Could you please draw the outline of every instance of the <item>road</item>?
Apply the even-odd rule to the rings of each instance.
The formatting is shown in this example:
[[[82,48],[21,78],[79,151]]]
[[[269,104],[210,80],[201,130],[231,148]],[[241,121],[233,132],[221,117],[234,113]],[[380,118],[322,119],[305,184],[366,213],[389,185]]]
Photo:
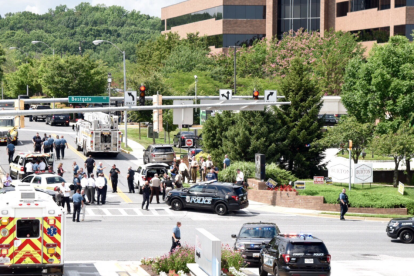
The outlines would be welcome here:
[[[111,193],[112,189],[108,189],[108,204],[99,206],[93,205],[87,206],[86,222],[74,223],[68,215],[67,222],[67,243],[65,260],[72,263],[68,268],[77,270],[76,268],[88,270],[88,265],[78,265],[82,263],[101,261],[138,261],[142,258],[159,256],[168,252],[171,245],[171,231],[177,221],[182,221],[182,243],[195,244],[195,228],[205,228],[220,239],[223,243],[234,244],[230,234],[237,234],[242,224],[246,222],[257,221],[276,222],[283,233],[310,233],[324,240],[332,257],[333,267],[348,266],[352,264],[356,267],[363,264],[367,261],[377,260],[379,264],[384,264],[385,260],[406,260],[402,258],[412,258],[413,244],[402,244],[398,242],[393,242],[387,237],[385,232],[386,222],[348,220],[344,221],[337,219],[301,216],[285,213],[272,213],[260,211],[260,204],[254,203],[248,209],[240,211],[221,217],[206,211],[202,212],[189,210],[177,212],[172,210],[164,203],[150,205],[150,211],[141,210],[142,195],[136,194],[129,194],[126,180],[127,166],[137,167],[142,161],[129,154],[120,153],[116,159],[108,158],[104,156],[95,156],[95,160],[104,164],[106,176],[114,163],[121,171],[118,188],[123,192],[116,194]],[[63,176],[67,181],[71,181],[73,161],[83,166],[85,158],[81,152],[77,152],[74,145],[74,133],[70,127],[56,126],[51,127],[42,122],[29,122],[26,117],[26,127],[19,131],[19,142],[15,151],[29,151],[33,149],[31,140],[38,130],[43,137],[42,133],[64,135],[71,147],[66,152],[62,167],[68,172]],[[363,275],[403,275],[398,273],[398,268],[392,270],[398,274],[385,274],[380,266],[372,265],[371,270],[378,274],[359,274]],[[7,172],[8,168],[7,158],[1,158],[0,164]],[[5,145],[0,145],[0,156],[6,156]],[[411,263],[414,259],[409,259]]]

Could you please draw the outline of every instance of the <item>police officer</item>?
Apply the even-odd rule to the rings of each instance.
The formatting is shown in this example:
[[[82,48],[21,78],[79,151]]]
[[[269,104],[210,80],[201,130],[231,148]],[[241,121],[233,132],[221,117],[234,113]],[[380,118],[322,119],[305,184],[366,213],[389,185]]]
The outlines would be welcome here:
[[[345,220],[344,216],[348,210],[349,201],[348,200],[348,196],[346,194],[346,190],[345,187],[342,191],[342,192],[339,197],[341,210],[340,215],[340,220]]]
[[[217,177],[213,168],[211,168],[209,173],[206,174],[206,179],[207,181],[211,181],[213,180],[217,181]]]
[[[134,188],[133,182],[134,178],[134,175],[135,173],[131,166],[128,167],[127,182],[128,180],[129,193],[135,193]]]
[[[50,140],[49,142],[48,137],[46,137],[44,142],[43,143],[43,149],[44,153],[48,153],[50,152],[50,148],[52,147],[50,144]]]
[[[174,250],[177,246],[179,247],[181,246],[180,242],[181,236],[180,232],[181,222],[177,222],[176,226],[173,228],[172,239],[172,246],[170,251],[172,254]]]
[[[87,170],[87,172],[88,178],[93,172],[93,170],[96,164],[95,160],[93,159],[91,155],[89,155],[89,157],[85,160],[84,165],[84,166]]]
[[[148,210],[148,208],[150,201],[151,187],[150,189],[149,183],[150,182],[146,181],[142,189],[143,195],[142,209],[144,209],[145,202],[146,204],[146,210]]]
[[[32,140],[34,145],[34,152],[36,152],[40,153],[41,151],[42,143],[42,139],[39,135],[39,133],[37,133],[36,136],[34,136]]]
[[[64,159],[65,153],[65,148],[68,148],[68,144],[66,140],[62,134],[60,141],[60,149],[61,153],[60,154],[62,159]]]
[[[56,159],[59,160],[60,158],[60,148],[61,142],[59,138],[59,135],[56,135],[56,140],[54,140],[54,147],[56,151]]]
[[[117,169],[115,163],[112,167],[112,169],[110,171],[110,175],[113,189],[113,193],[117,193],[118,176],[119,173],[120,175],[120,172],[118,168]]]
[[[50,134],[48,139],[51,146],[50,148],[50,152],[53,152],[54,140],[52,136]]]
[[[14,162],[13,161],[13,158],[15,150],[15,147],[13,143],[8,143],[7,147],[8,161],[10,163]]]

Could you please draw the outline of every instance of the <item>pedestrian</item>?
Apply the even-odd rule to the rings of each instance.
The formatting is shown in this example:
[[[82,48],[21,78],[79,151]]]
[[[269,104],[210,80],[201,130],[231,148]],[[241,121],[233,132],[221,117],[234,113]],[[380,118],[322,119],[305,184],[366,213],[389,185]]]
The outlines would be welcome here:
[[[10,177],[9,173],[5,173],[7,174],[3,176],[2,181],[3,187],[8,187],[10,186],[12,182],[12,178]]]
[[[201,181],[205,181],[205,176],[206,162],[205,162],[203,157],[201,155],[199,163],[200,183]]]
[[[60,141],[60,149],[61,153],[60,154],[62,159],[64,159],[65,155],[65,148],[68,148],[68,144],[66,140],[62,134]]]
[[[57,174],[62,177],[63,177],[63,175],[65,171],[63,168],[63,163],[59,163],[57,170]]]
[[[70,201],[70,193],[71,189],[67,186],[66,187],[65,182],[63,182],[61,183],[60,192],[62,196],[62,207],[64,208],[66,203],[67,206],[68,214],[72,213],[71,212]]]
[[[163,177],[161,181],[161,185],[160,190],[162,197],[163,201],[165,198],[165,182],[167,179],[167,175],[168,177],[167,173],[164,173]]]
[[[81,181],[82,179],[86,174],[83,170],[83,168],[79,168],[78,172],[78,176]]]
[[[208,170],[211,168],[213,168],[214,165],[212,159],[211,161],[211,157],[212,156],[208,155],[206,163],[206,166]]]
[[[104,173],[103,170],[107,167],[103,167],[103,166],[102,162],[99,162],[99,164],[96,168],[96,175],[102,174]]]
[[[152,203],[152,198],[153,200],[154,194],[156,196],[157,204],[159,204],[159,197],[161,182],[159,178],[158,179],[158,174],[154,174],[154,176],[151,180],[151,184],[150,186],[151,188],[151,192],[150,203]]]
[[[182,182],[185,182],[185,178],[187,178],[188,183],[190,179],[190,177],[188,172],[188,168],[187,166],[184,162],[180,160],[179,169],[179,171],[182,176]]]
[[[229,167],[231,162],[230,159],[229,159],[227,154],[226,153],[225,158],[223,161],[223,169],[225,169]]]
[[[182,181],[183,177],[180,171],[179,174],[176,175],[174,183],[176,188],[182,188]]]
[[[34,152],[37,153],[41,153],[42,144],[42,142],[43,144],[42,139],[39,135],[39,133],[37,133],[36,136],[34,136],[32,140],[33,142],[34,148]]]
[[[82,191],[84,191],[84,196],[88,197],[88,201],[86,201],[84,202],[88,205],[90,204],[86,202],[90,201],[90,198],[88,196],[89,190],[88,192],[89,188],[89,180],[87,175],[85,173],[84,175],[80,182],[82,187]]]
[[[13,162],[13,158],[15,150],[15,147],[13,143],[8,143],[7,146],[8,162],[11,163]]]
[[[77,175],[78,173],[79,167],[76,162],[77,161],[74,161],[72,167],[74,175]]]
[[[81,212],[81,208],[83,208],[84,203],[79,189],[77,189],[75,194],[73,196],[74,213],[73,214],[73,222],[75,222],[75,217],[76,219],[76,221],[79,222],[80,212]]]
[[[54,144],[54,140],[50,134],[48,140],[51,147],[50,148],[50,152],[54,153],[53,152]]]
[[[95,203],[96,199],[95,198],[95,194],[96,188],[95,190],[96,185],[94,177],[94,174],[91,174],[88,180],[88,192],[87,197],[88,195],[89,203],[91,204]]]
[[[44,137],[42,138],[42,142],[45,142],[47,140],[48,136],[45,132],[44,134]]]
[[[239,185],[243,186],[244,182],[244,176],[243,171],[242,173],[240,169],[237,169],[236,180],[236,184]]]
[[[168,191],[169,193],[173,188],[173,182],[170,178],[168,175],[164,183],[164,188],[165,186],[164,191],[165,191],[164,195],[168,195]],[[165,197],[162,198],[165,199]]]
[[[172,254],[176,247],[180,247],[181,246],[180,242],[181,236],[180,230],[181,224],[181,222],[177,222],[176,226],[173,228],[172,239],[172,246],[170,252]]]
[[[134,177],[135,171],[131,169],[133,168],[130,165],[128,168],[127,178],[129,190],[129,193],[135,193],[133,179],[134,181]]]
[[[85,169],[86,167],[88,178],[93,172],[94,168],[96,164],[95,160],[93,159],[91,155],[89,155],[89,157],[85,160],[84,165]]]
[[[74,174],[73,183],[75,192],[78,188],[81,192],[83,190],[82,187],[81,182],[80,184],[80,180],[77,174],[75,176]]]
[[[33,171],[36,172],[38,171],[38,167],[40,162],[38,161],[40,160],[36,160],[32,166]]]
[[[33,165],[31,160],[28,160],[28,161],[25,166],[27,176],[28,175],[33,174]]]
[[[54,147],[56,154],[56,159],[59,160],[60,160],[60,150],[61,142],[59,136],[60,135],[56,135],[56,139],[54,141]]]
[[[32,122],[33,120],[33,115],[29,115],[29,121]],[[30,106],[29,111],[34,109],[32,107],[32,106]]]
[[[178,164],[175,157],[174,159],[173,157],[173,162],[171,168],[171,175],[173,180],[175,180],[175,177],[178,173]]]
[[[195,156],[194,156],[191,162],[191,179],[193,183],[196,183],[197,176],[197,172],[199,167],[198,162],[196,160]]]
[[[39,162],[38,169],[40,171],[45,171],[46,169],[46,164],[42,158]]]
[[[44,154],[45,153],[49,153],[52,146],[50,143],[49,139],[47,138],[49,137],[45,137],[45,141],[43,142],[43,146],[42,146]]]
[[[349,201],[348,200],[348,196],[346,194],[346,189],[344,188],[339,196],[341,210],[340,215],[340,220],[345,220],[344,216],[348,210]]]
[[[146,210],[148,210],[148,208],[150,201],[151,189],[148,181],[146,181],[142,189],[143,195],[142,209],[144,209],[144,206],[146,202]]]
[[[104,192],[105,180],[104,176],[103,178],[103,173],[102,173],[98,175],[96,182],[97,200],[97,205],[101,204],[100,203],[100,201],[103,205],[105,202],[103,192]]]
[[[110,169],[110,174],[112,186],[113,191],[111,192],[116,193],[117,193],[118,176],[119,173],[120,175],[120,172],[118,168],[117,169],[115,163],[112,167],[111,171]]]
[[[206,174],[206,180],[209,181],[213,181],[213,180],[217,181],[217,177],[213,168],[211,168],[209,173]]]

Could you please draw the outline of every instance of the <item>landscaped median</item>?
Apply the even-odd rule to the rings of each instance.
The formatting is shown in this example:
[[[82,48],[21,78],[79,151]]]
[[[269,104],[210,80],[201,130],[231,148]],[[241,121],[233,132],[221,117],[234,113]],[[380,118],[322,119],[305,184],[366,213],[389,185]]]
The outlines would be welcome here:
[[[265,184],[254,179],[249,179],[249,183],[251,188],[248,192],[250,200],[256,201],[276,206],[317,210],[331,212],[339,212],[340,208],[337,200],[342,189],[346,188],[351,206],[348,211],[352,213],[382,214],[395,215],[401,215],[414,214],[414,189],[410,188],[405,189],[404,195],[401,195],[396,188],[388,186],[376,185],[363,185],[359,184],[352,187],[351,191],[348,191],[348,186],[343,184],[335,184],[331,185],[307,183],[304,190],[293,191],[276,191],[268,190]]]

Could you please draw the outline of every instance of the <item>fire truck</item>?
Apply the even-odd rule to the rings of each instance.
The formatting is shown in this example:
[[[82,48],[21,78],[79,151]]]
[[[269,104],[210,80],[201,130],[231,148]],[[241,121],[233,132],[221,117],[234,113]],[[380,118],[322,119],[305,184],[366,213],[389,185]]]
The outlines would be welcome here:
[[[116,157],[121,150],[122,133],[118,130],[118,117],[100,112],[95,112],[93,113],[85,113],[84,118],[77,121],[72,127],[76,134],[75,142],[78,151],[83,151],[84,155],[88,156],[92,153],[104,153]]]
[[[49,195],[40,192],[36,192],[30,184],[22,183],[16,186],[15,191],[10,192],[0,195],[0,274],[17,274],[29,272],[32,275],[38,274],[49,275],[63,275],[64,265],[65,233],[65,213],[64,209],[58,206]]]

